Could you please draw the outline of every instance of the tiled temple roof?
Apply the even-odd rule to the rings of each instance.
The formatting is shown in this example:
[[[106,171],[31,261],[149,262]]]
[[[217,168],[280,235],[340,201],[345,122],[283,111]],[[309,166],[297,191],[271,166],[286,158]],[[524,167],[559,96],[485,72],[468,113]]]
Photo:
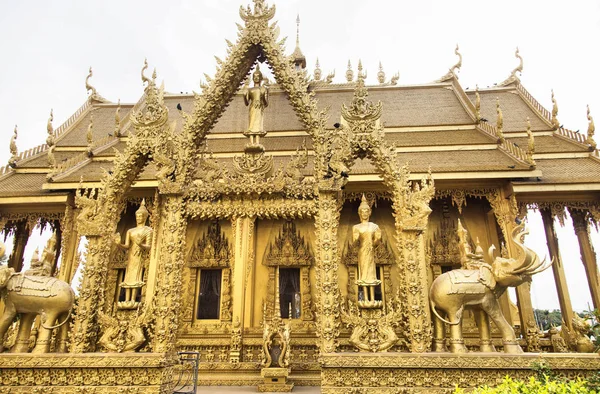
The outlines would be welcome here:
[[[585,154],[588,150],[586,145],[552,131],[547,112],[518,84],[481,90],[481,113],[489,126],[478,126],[474,119],[475,92],[463,93],[456,80],[449,82],[410,86],[369,86],[369,100],[383,102],[382,120],[386,130],[386,140],[398,149],[400,161],[409,163],[411,172],[426,172],[430,167],[433,173],[483,172],[496,171],[506,173],[501,177],[510,178],[510,172],[520,171],[519,178],[531,167],[523,161],[523,155],[515,155],[496,146],[497,139],[493,133],[496,120],[496,98],[500,99],[507,141],[515,143],[525,152],[528,142],[524,134],[528,116],[535,135],[536,154],[558,154],[559,158],[549,157],[538,160],[535,178],[541,178],[543,182],[562,182],[568,177],[573,182],[598,182],[600,177],[584,173],[596,174],[600,161],[588,158],[561,158],[560,154]],[[62,172],[57,175],[57,182],[77,184],[83,175],[84,181],[99,181],[104,170],[111,170],[114,150],[123,151],[128,139],[117,140],[114,135],[116,103],[93,102],[79,110],[60,131],[54,154]],[[268,153],[273,153],[275,168],[283,166],[294,152],[304,141],[308,149],[312,150],[312,142],[288,101],[286,94],[274,86],[270,95],[270,101],[265,113],[265,128],[268,134],[260,140]],[[224,167],[231,168],[232,156],[242,153],[247,140],[241,133],[247,126],[248,109],[244,104],[241,94],[237,94],[209,134],[207,147]],[[34,195],[52,190],[52,183],[46,182],[47,148],[42,148],[17,163],[17,171],[7,170],[0,178],[0,196],[17,195]],[[315,92],[320,108],[329,108],[328,128],[340,120],[341,105],[351,103],[354,88],[352,84],[316,86]],[[177,121],[177,131],[183,128],[183,119],[176,108],[178,104],[188,113],[193,112],[194,95],[172,94],[165,93],[164,102],[169,110],[169,122]],[[93,160],[84,155],[87,144],[86,135],[92,111],[94,120],[93,137],[95,141],[105,139],[95,150]],[[121,109],[122,134],[126,137],[131,127],[129,116],[134,104],[122,104]],[[374,167],[366,161],[358,160],[352,170],[352,174],[376,174]],[[568,176],[562,176],[560,172],[562,164],[576,168],[581,159],[583,171],[575,171]],[[155,168],[151,162],[137,178],[143,180],[153,179]],[[311,175],[313,159],[310,159],[304,175]]]

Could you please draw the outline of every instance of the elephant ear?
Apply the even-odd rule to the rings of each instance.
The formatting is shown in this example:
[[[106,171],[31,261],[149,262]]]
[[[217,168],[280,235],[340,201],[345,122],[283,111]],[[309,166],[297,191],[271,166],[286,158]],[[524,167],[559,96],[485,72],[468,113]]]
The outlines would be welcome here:
[[[494,289],[496,285],[496,280],[492,271],[491,267],[490,267],[486,265],[482,265],[479,269],[479,280],[480,282],[491,290],[495,290]]]
[[[0,267],[0,288],[4,288],[7,284],[8,281],[14,273],[15,272],[13,268],[4,267]]]

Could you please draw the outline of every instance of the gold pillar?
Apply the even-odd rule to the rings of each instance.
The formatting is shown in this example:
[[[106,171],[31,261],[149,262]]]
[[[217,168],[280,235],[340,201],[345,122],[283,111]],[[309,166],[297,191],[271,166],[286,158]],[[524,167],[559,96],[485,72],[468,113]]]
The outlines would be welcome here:
[[[554,224],[554,218],[550,210],[546,209],[541,209],[540,212],[541,213],[545,231],[550,258],[554,260],[554,263],[552,267],[562,316],[565,323],[571,330],[572,327],[573,311],[565,275],[563,263],[560,254],[557,235],[556,234]]]
[[[425,243],[423,234],[424,229],[409,229],[397,230],[397,236],[400,255],[400,265],[402,288],[406,301],[406,307],[408,311],[409,329],[408,338],[410,351],[414,353],[430,352],[432,336],[432,322],[429,301],[429,284],[427,268],[425,261]]]
[[[330,353],[336,351],[338,344],[337,339],[339,335],[340,317],[340,295],[337,271],[338,265],[337,235],[339,223],[340,211],[338,202],[341,196],[340,190],[320,188],[317,203],[317,214],[315,218],[316,234],[316,286],[318,290],[316,299],[317,311],[317,324],[318,344],[321,353]]]
[[[20,272],[23,268],[24,256],[24,252],[32,229],[27,228],[29,227],[27,221],[21,221],[17,223],[14,238],[14,243],[12,252],[8,260],[8,267],[13,268],[16,272]]]
[[[71,206],[67,204],[65,211],[65,215],[62,222],[61,231],[62,236],[61,243],[61,264],[59,268],[58,278],[70,284],[77,268],[75,265],[78,260],[78,250],[80,238],[77,232],[75,218],[75,209]]]
[[[112,241],[109,236],[102,236],[99,234],[84,234],[88,241],[84,267],[78,302],[75,313],[75,319],[71,336],[71,352],[76,353],[91,352],[95,351],[98,331],[97,316],[98,307],[103,299],[103,291],[106,279],[107,268],[104,262],[108,261],[109,256],[112,245]]]
[[[176,346],[179,312],[182,305],[181,290],[187,222],[184,212],[184,204],[182,196],[178,194],[161,195],[160,207],[159,240],[158,248],[156,252],[158,256],[156,268],[156,282],[153,294],[154,314],[155,318],[154,329],[151,337],[154,352],[165,353],[176,351]]]
[[[251,327],[252,322],[251,303],[253,287],[250,279],[254,262],[254,246],[253,248],[255,218],[251,217],[241,217],[232,220],[232,232],[235,240],[234,245],[234,263],[233,270],[232,308],[233,312],[232,317],[233,321],[239,320],[243,327]]]
[[[569,209],[573,222],[574,229],[578,239],[582,261],[584,265],[592,299],[594,309],[600,309],[600,284],[599,280],[600,276],[598,271],[595,252],[591,243],[589,232],[589,224],[586,218],[586,212],[577,210]]]

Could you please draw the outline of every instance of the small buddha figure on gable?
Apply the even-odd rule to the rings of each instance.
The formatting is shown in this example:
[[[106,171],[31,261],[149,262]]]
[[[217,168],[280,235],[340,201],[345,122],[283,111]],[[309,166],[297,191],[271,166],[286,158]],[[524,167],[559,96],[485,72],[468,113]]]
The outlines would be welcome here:
[[[261,72],[258,63],[252,77],[254,84],[253,88],[248,88],[244,93],[244,101],[246,106],[249,106],[249,125],[247,131],[243,134],[250,138],[250,144],[258,146],[260,137],[266,135],[266,131],[264,129],[264,112],[269,102],[269,91],[267,87],[261,85],[263,80],[263,76]]]
[[[136,220],[136,227],[129,229],[126,234],[125,243],[121,244],[121,236],[116,232],[114,241],[117,246],[128,250],[127,259],[127,263],[124,280],[119,286],[125,289],[125,301],[119,302],[118,307],[122,309],[133,309],[137,307],[138,303],[136,300],[139,291],[143,285],[144,251],[150,250],[152,238],[152,228],[145,225],[149,215],[145,205],[144,199],[135,214]]]

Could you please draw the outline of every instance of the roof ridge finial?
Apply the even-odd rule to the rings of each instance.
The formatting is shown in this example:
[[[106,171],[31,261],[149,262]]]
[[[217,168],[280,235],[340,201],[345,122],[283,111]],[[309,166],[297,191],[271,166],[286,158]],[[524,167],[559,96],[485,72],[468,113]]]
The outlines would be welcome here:
[[[517,74],[518,71],[521,75],[522,74],[523,68],[523,59],[520,54],[519,52],[519,48],[517,46],[515,53],[515,57],[520,60],[519,61],[519,65],[512,70],[510,76],[505,80],[499,84],[497,85],[500,86],[507,86],[511,84],[516,82],[520,82],[520,80]]]
[[[147,70],[148,66],[147,58],[145,58],[144,63],[144,65],[141,71],[141,78],[143,83],[147,83],[146,88],[150,86],[151,82],[150,79],[145,76],[144,71]]]
[[[354,72],[351,65],[351,61],[349,59],[346,73],[346,79],[349,83],[353,81],[354,79]]]
[[[586,142],[592,149],[592,150],[596,149],[597,145],[597,144],[594,139],[595,130],[595,126],[593,118],[590,111],[589,105],[587,105],[587,118],[589,123],[587,133]]]
[[[53,109],[51,109],[49,117],[47,123],[47,133],[48,135],[46,141],[47,146],[50,147],[54,146],[55,140],[53,126],[52,124],[53,120]]]
[[[518,79],[517,74],[518,71],[521,75],[522,74],[523,68],[523,59],[519,52],[519,48],[517,47],[516,46],[515,56],[518,60],[519,58],[519,65],[513,69],[510,76]]]
[[[9,149],[11,154],[11,158],[9,159],[8,163],[12,168],[16,167],[16,163],[19,158],[18,155],[18,150],[17,146],[16,141],[18,137],[18,129],[16,124],[14,128],[13,135],[10,140]]]
[[[384,84],[385,82],[385,73],[383,69],[382,63],[383,62],[379,61],[379,70],[377,74],[379,84]]]
[[[551,89],[551,93],[552,109],[552,115],[551,120],[553,128],[553,130],[557,130],[560,126],[560,124],[557,118],[558,112],[558,108],[557,101],[556,101],[553,89]]]
[[[91,112],[90,117],[90,122],[88,126],[86,134],[87,146],[87,154],[90,158],[93,154],[92,150],[93,136],[93,126],[94,128],[93,121],[93,112]]]
[[[451,68],[452,73],[459,71],[462,65],[462,56],[459,51],[459,47],[458,43],[456,44],[455,53],[458,57],[459,58],[456,64],[453,66]]]
[[[92,98],[96,96],[97,96],[97,92],[95,88],[89,83],[89,80],[93,75],[92,67],[90,66],[88,75],[85,82],[86,90],[89,94],[91,90],[90,98],[91,97]]]
[[[475,110],[476,120],[478,124],[481,120],[481,100],[479,92],[478,84],[476,84],[475,95],[476,99],[475,104]]]
[[[121,110],[120,97],[118,100],[118,104],[115,113],[115,128],[114,133],[115,137],[120,137],[121,135],[120,131],[121,125],[120,108]]]
[[[496,108],[497,112],[497,119],[496,126],[497,130],[498,140],[499,143],[503,143],[505,142],[505,138],[503,132],[503,115],[500,106],[499,98],[497,98]]]
[[[317,56],[315,67],[315,69],[313,73],[313,77],[315,81],[320,81],[322,76],[322,70],[321,70],[318,57]]]
[[[536,164],[535,161],[533,157],[535,152],[535,145],[534,136],[531,129],[531,125],[529,117],[527,117],[527,130],[528,142],[527,157],[527,161],[533,168]]]

